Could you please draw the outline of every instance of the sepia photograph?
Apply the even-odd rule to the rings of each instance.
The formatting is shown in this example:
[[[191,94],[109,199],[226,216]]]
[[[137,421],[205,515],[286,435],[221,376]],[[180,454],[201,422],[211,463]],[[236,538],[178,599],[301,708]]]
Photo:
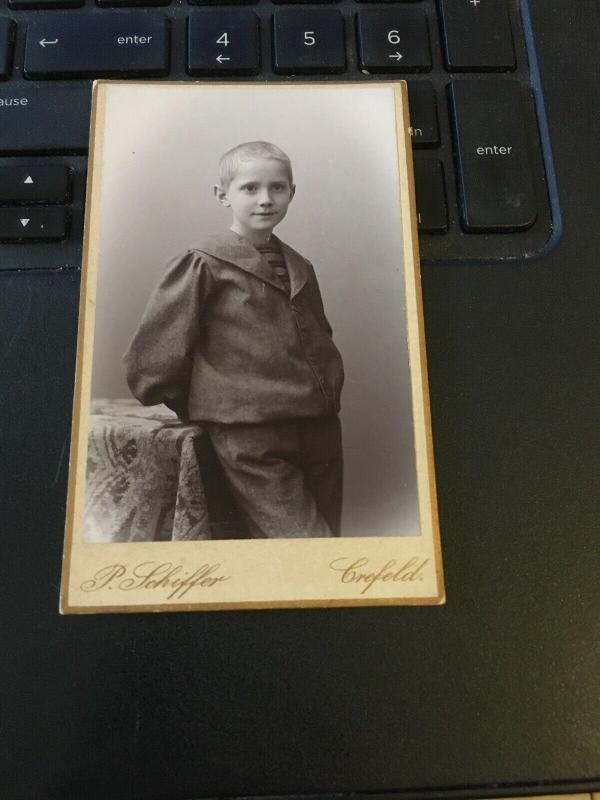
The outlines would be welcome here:
[[[85,248],[61,610],[65,613],[186,608],[229,608],[397,602],[444,602],[428,396],[405,84],[177,84],[98,81],[94,87]]]

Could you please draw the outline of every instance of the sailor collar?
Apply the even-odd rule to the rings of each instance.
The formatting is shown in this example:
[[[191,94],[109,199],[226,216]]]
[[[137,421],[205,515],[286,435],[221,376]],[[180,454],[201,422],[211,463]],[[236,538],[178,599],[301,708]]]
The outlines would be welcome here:
[[[199,252],[230,264],[237,267],[282,291],[285,291],[275,277],[268,261],[251,243],[237,233],[230,231],[211,237],[196,248]],[[273,235],[271,239],[279,245],[286,263],[290,279],[291,297],[297,295],[306,283],[309,277],[309,273],[306,260],[290,247]]]

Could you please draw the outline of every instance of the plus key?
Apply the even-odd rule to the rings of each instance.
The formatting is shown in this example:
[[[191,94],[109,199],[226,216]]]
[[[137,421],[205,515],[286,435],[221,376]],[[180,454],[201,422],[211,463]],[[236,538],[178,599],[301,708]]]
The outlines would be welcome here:
[[[507,71],[515,68],[515,55],[508,8],[506,0],[441,0],[440,4],[443,40],[446,66],[449,71]]]

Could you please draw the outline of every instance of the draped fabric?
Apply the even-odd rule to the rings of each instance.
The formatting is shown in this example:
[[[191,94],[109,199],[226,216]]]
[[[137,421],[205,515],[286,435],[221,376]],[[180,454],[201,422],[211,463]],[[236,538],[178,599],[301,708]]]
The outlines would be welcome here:
[[[89,429],[85,513],[83,539],[87,542],[127,542],[161,540],[198,540],[219,537],[209,522],[207,502],[197,454],[206,441],[202,426],[181,424],[174,414],[162,406],[144,408],[135,400],[98,400],[93,402]]]

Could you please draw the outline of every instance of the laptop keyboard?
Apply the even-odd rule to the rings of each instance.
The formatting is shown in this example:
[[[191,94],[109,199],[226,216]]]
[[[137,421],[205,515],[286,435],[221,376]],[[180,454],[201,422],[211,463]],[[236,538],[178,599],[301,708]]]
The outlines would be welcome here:
[[[272,81],[388,81],[400,78],[408,80],[421,258],[440,261],[501,260],[528,257],[542,249],[553,231],[537,119],[542,100],[528,65],[534,44],[526,39],[519,0],[344,0],[316,3],[262,0],[226,3],[171,0],[8,0],[0,14],[0,268],[79,268],[81,255],[92,79]]]

